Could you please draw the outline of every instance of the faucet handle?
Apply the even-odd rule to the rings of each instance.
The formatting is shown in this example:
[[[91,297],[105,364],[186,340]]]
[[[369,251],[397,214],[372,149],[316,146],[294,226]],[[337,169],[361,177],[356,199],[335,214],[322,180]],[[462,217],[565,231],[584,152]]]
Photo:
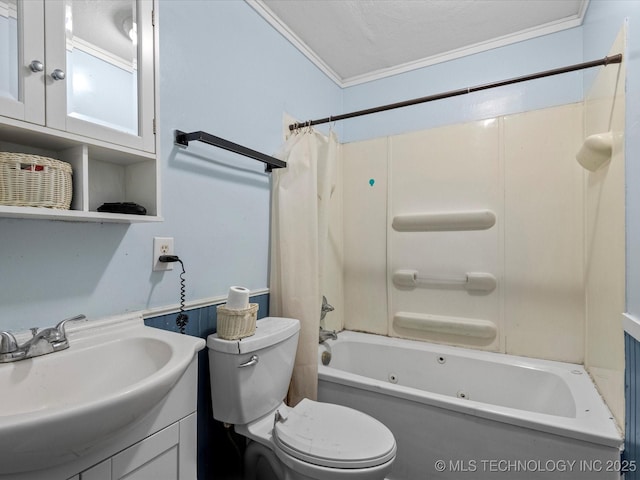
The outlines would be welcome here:
[[[66,339],[66,331],[65,329],[67,322],[86,320],[86,316],[82,314],[62,320],[58,323],[55,328],[57,331],[59,336],[58,340],[61,341]]]
[[[18,347],[16,339],[13,334],[7,331],[0,331],[0,354],[4,354],[11,353],[17,351]]]
[[[322,300],[321,312],[320,316],[320,320],[323,321],[325,317],[328,312],[334,311],[334,307],[327,302],[326,296],[323,295]]]

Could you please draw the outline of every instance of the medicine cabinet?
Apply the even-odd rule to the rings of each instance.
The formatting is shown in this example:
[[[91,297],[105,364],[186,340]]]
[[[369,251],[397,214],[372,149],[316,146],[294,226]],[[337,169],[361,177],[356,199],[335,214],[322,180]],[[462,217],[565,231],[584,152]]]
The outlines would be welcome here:
[[[73,198],[70,211],[0,205],[0,216],[90,221],[138,222],[143,221],[159,221],[159,191],[155,131],[157,33],[154,28],[154,0],[0,0],[0,150],[49,156],[70,163],[73,169]],[[134,202],[146,207],[147,215],[97,213],[97,207],[106,202]]]

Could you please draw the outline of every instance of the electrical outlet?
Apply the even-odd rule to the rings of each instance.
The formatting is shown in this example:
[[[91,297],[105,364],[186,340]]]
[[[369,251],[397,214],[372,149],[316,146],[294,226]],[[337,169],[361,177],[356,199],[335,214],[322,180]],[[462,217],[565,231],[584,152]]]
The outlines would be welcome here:
[[[174,241],[173,237],[154,237],[153,244],[153,257],[152,259],[153,271],[160,271],[173,270],[174,263],[165,263],[158,260],[161,255],[174,255]]]

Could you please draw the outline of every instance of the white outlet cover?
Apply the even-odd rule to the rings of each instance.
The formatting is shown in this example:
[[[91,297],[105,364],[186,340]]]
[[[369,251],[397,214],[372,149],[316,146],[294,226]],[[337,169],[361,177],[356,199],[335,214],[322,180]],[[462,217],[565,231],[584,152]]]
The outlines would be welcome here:
[[[174,237],[154,237],[153,242],[153,248],[152,265],[153,271],[160,271],[173,270],[174,263],[165,263],[158,260],[161,255],[174,255]]]

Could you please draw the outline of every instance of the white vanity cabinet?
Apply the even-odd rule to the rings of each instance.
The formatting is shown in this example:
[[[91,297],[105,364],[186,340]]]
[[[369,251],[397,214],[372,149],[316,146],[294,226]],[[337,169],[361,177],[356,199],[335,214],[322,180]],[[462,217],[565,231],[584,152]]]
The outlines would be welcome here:
[[[148,480],[152,479],[167,480],[197,480],[197,388],[198,367],[197,356],[194,357],[186,371],[164,400],[147,414],[145,418],[129,431],[117,436],[109,442],[90,450],[76,461],[42,470],[5,476],[0,474],[0,480]]]
[[[155,128],[156,118],[156,56],[157,34],[154,27],[154,0],[0,0],[0,151],[34,154],[52,157],[71,163],[73,170],[73,199],[70,211],[0,205],[0,216],[92,221],[138,222],[160,220]],[[134,202],[146,207],[147,216],[97,213],[97,207],[106,202]]]
[[[197,474],[195,460],[196,447],[195,442],[196,415],[192,415],[162,430],[106,460],[75,476],[70,480],[147,480],[152,479],[173,480],[194,480]]]

